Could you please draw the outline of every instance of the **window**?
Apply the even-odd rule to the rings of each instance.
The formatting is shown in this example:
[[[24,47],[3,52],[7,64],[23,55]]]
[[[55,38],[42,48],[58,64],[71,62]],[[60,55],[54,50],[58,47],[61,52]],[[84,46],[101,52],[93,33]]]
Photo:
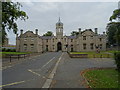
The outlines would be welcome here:
[[[31,41],[34,41],[34,38],[31,38]]]
[[[64,39],[66,43],[66,38],[64,38]]]
[[[46,45],[46,51],[48,51],[48,45]]]
[[[53,41],[54,43],[54,38]]]
[[[93,39],[93,36],[91,36],[91,39]]]
[[[27,38],[24,38],[24,41],[27,41]]]
[[[101,42],[102,40],[102,38],[98,38],[100,39]]]
[[[71,52],[73,52],[73,45],[71,45]]]
[[[102,49],[102,44],[100,44],[100,49]]]
[[[73,42],[73,39],[71,39],[71,42]]]
[[[34,44],[29,45],[31,46],[31,52],[34,48]]]
[[[86,36],[83,36],[83,40],[86,40]]]
[[[53,51],[54,49],[54,44],[53,46]]]
[[[27,44],[24,44],[24,49],[26,52],[27,48]]]
[[[91,49],[93,49],[93,45],[95,44],[91,43],[90,45]]]
[[[45,41],[48,42],[48,39]]]
[[[86,49],[86,44],[83,44],[83,49]]]

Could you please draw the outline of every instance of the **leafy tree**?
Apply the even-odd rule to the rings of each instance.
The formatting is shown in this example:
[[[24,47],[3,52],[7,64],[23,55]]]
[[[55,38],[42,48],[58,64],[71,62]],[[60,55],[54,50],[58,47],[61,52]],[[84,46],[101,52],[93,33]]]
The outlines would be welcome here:
[[[119,21],[115,22],[112,22],[113,21],[114,20],[118,20],[116,19],[120,18],[120,9],[115,9],[117,10],[114,10],[112,15],[109,20],[110,21],[111,21],[109,24],[108,22],[107,27],[107,31],[108,37],[108,41],[110,45],[117,44],[118,46],[119,47],[120,47],[120,22]],[[119,49],[120,49],[120,48],[119,48]]]
[[[46,33],[42,35],[45,36],[52,36],[53,34],[53,32],[49,31]]]
[[[120,18],[120,9],[115,9],[117,10],[114,10],[112,15],[109,20],[112,21],[113,20],[117,20],[115,19]]]
[[[76,36],[80,33],[76,31],[72,31],[71,34],[71,36]]]
[[[2,43],[4,43],[4,39],[5,39],[7,35],[6,30],[9,32],[11,30],[16,34],[18,30],[17,23],[15,22],[19,19],[26,21],[24,20],[28,19],[28,17],[25,12],[20,10],[20,9],[22,6],[20,3],[16,2],[2,2]]]

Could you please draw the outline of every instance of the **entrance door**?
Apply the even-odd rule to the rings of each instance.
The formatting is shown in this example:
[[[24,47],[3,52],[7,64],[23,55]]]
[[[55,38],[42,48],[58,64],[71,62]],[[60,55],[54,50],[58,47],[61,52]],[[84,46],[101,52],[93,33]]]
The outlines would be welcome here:
[[[57,45],[57,51],[58,51],[62,50],[62,46],[61,42],[58,42]]]

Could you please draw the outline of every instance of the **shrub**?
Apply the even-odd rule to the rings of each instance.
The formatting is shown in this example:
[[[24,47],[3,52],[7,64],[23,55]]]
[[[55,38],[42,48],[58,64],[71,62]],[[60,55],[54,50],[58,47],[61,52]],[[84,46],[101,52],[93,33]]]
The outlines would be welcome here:
[[[117,67],[118,71],[120,72],[120,52],[116,52],[114,53],[114,57]]]
[[[6,49],[4,48],[2,48],[2,52],[6,51]]]

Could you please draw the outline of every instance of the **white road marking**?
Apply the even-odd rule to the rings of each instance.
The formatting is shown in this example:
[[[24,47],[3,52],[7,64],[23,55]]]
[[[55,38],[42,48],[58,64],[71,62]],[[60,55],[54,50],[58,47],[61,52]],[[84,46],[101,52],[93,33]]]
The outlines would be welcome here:
[[[2,87],[14,85],[26,82],[24,81],[19,81],[21,82],[16,82],[4,85],[1,85],[0,87]]]
[[[36,75],[41,76],[41,75],[29,69],[28,70],[28,71]]]
[[[56,58],[54,57],[51,59],[44,65],[39,69],[35,70],[34,68],[35,71],[40,71],[52,61]]]
[[[44,84],[42,88],[49,88],[52,82],[53,78],[55,74],[60,61],[63,55],[63,52],[59,59],[56,63],[53,69],[48,78]]]

